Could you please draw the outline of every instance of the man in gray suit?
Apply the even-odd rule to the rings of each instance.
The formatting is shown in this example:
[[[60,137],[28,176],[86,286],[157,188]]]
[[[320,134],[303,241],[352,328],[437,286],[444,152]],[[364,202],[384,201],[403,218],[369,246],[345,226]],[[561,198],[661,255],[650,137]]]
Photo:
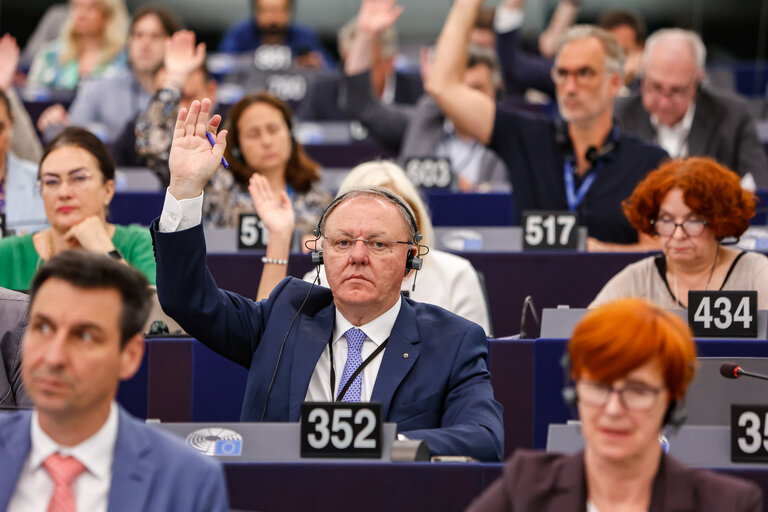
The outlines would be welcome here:
[[[615,116],[626,132],[648,141],[656,142],[674,158],[692,156],[711,156],[739,174],[748,188],[768,188],[768,160],[764,149],[758,138],[753,118],[744,99],[702,84],[705,74],[706,49],[700,37],[695,32],[679,29],[664,29],[656,32],[647,40],[643,57],[641,93],[616,100]]]
[[[434,100],[429,95],[423,95],[414,107],[386,105],[373,96],[371,84],[375,42],[380,35],[392,27],[403,10],[394,0],[363,0],[357,20],[357,27],[345,64],[341,87],[340,104],[352,118],[359,120],[369,131],[370,136],[392,152],[399,154],[399,159],[404,165],[409,158],[444,157],[450,161],[455,177],[455,187],[462,191],[497,189],[510,189],[506,167],[492,150],[454,127]],[[464,83],[493,99],[501,89],[503,84],[500,66],[494,50],[470,45],[467,69],[464,75]],[[428,73],[428,60],[425,54],[422,59],[422,74]]]
[[[13,409],[19,407],[31,407],[31,402],[26,393],[21,377],[21,343],[28,321],[28,296],[18,292],[0,288],[0,409],[8,408]]]

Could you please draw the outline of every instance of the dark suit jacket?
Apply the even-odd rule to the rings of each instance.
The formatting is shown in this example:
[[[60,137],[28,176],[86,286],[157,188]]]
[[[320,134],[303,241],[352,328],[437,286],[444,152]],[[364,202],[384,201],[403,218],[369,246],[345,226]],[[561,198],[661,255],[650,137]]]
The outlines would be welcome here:
[[[221,512],[229,510],[227,494],[222,468],[216,461],[198,453],[179,439],[142,423],[120,409],[117,437],[112,468],[112,479],[108,499],[108,511],[113,512],[160,512],[179,511]],[[30,426],[31,422],[31,411],[0,415],[0,455],[3,476],[0,480],[0,510],[5,510],[14,491],[20,473],[31,448]]]
[[[565,455],[521,450],[517,450],[505,466],[503,475],[469,506],[468,512],[493,512],[497,511],[534,512],[586,512],[587,486],[582,452],[572,455]],[[762,495],[760,489],[753,483],[704,470],[687,468],[668,456],[662,455],[660,466],[653,483],[650,512],[717,512],[726,510],[730,512],[762,512]]]
[[[26,394],[21,375],[21,344],[28,321],[28,295],[0,288],[0,406],[32,406],[31,402]]]
[[[301,407],[317,362],[331,339],[335,320],[333,297],[329,289],[315,285],[310,294],[310,283],[288,277],[278,285],[267,300],[258,302],[218,289],[207,268],[204,237],[201,226],[173,233],[159,233],[156,220],[152,229],[158,268],[158,295],[162,308],[189,333],[218,353],[250,370],[241,414],[241,421],[260,421],[266,406],[265,421],[299,421]],[[383,420],[398,423],[398,430],[410,438],[424,440],[433,454],[469,455],[485,461],[500,460],[503,446],[501,407],[494,399],[486,362],[488,348],[483,328],[436,306],[414,302],[406,299],[394,324],[372,392],[372,401],[381,403]],[[276,367],[271,394],[266,396]]]
[[[413,108],[407,108],[385,105],[373,97],[370,91],[370,73],[365,72],[361,74],[343,77],[340,101],[341,105],[353,119],[357,119],[369,130],[370,136],[387,149],[399,155],[398,159],[403,166],[409,158],[431,157],[436,155],[437,146],[446,135],[445,126],[445,115],[431,96],[424,94]],[[478,183],[487,183],[499,188],[509,186],[506,167],[494,152],[487,148],[481,148],[482,153]]]
[[[754,178],[758,188],[768,188],[768,161],[764,147],[758,138],[753,118],[745,101],[737,96],[705,86],[700,86],[696,98],[696,107],[688,142],[690,155],[703,156],[710,156],[742,176],[750,172]],[[648,114],[643,107],[641,94],[636,94],[628,97],[616,99],[614,115],[625,131],[629,134],[650,142],[655,142],[657,134]]]
[[[302,120],[313,121],[340,121],[353,119],[340,105],[340,83],[342,79],[338,74],[317,74],[309,85],[306,97],[302,101],[296,112],[296,117]],[[398,105],[414,105],[424,93],[423,85],[419,74],[396,72],[395,77],[395,88],[394,103]]]

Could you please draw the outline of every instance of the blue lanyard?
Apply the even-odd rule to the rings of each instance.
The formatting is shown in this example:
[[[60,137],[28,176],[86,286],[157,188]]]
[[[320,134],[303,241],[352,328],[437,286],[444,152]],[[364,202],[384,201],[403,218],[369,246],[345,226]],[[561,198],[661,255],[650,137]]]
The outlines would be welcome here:
[[[598,162],[596,170],[587,174],[578,190],[575,190],[575,185],[573,164],[570,160],[566,159],[564,165],[564,179],[569,210],[574,211],[579,207],[595,180],[600,169],[602,162]]]

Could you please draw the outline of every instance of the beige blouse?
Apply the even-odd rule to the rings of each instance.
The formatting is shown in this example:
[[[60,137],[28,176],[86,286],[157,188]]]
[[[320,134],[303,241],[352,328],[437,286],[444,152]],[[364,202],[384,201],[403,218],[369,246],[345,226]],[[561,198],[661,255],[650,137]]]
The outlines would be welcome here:
[[[676,300],[664,274],[660,272],[655,260],[664,256],[651,256],[629,265],[616,275],[607,283],[588,307],[593,308],[608,302],[622,298],[633,297],[643,298],[663,308],[674,309],[682,307]],[[750,252],[743,252],[736,259],[729,270],[724,283],[720,289],[725,291],[756,290],[758,294],[758,309],[768,309],[768,257],[760,253]]]

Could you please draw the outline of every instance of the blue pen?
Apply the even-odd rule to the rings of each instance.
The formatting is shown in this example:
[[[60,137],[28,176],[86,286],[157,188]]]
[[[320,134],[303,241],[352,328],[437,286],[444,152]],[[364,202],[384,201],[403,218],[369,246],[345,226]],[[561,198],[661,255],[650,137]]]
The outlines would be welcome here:
[[[214,139],[210,132],[206,132],[206,136],[210,144],[213,146],[216,144]],[[221,161],[221,165],[226,168],[228,169],[229,168],[229,164],[228,163],[224,157],[222,157]]]

